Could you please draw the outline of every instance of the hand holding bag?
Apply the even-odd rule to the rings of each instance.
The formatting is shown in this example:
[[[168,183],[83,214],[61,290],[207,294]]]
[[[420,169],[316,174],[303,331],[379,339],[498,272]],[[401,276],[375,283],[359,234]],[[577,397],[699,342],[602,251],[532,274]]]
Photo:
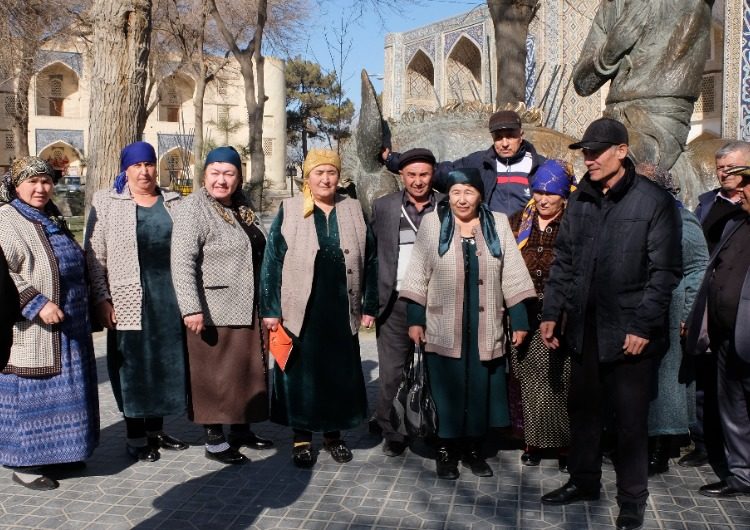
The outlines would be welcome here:
[[[414,438],[436,436],[438,428],[438,418],[435,404],[431,396],[427,366],[423,358],[423,352],[420,345],[415,345],[414,357],[405,365],[401,383],[394,398],[391,413],[391,422],[395,431],[405,436],[409,436]]]

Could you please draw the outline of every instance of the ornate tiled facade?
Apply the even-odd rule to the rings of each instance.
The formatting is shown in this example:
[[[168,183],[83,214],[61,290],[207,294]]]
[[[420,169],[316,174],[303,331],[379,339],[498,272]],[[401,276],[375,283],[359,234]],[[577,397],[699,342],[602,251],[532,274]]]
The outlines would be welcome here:
[[[457,100],[451,93],[451,79],[461,78],[461,73],[449,62],[451,52],[462,42],[471,42],[479,52],[481,87],[478,100],[492,105],[495,88],[495,58],[494,29],[485,4],[467,13],[407,32],[386,35],[383,106],[384,117],[397,119],[414,108],[432,110]],[[607,87],[590,97],[581,97],[576,93],[571,80],[573,70],[599,5],[600,0],[544,0],[530,25],[527,43],[527,105],[534,105],[542,111],[542,124],[575,137],[580,137],[588,124],[602,114]],[[724,62],[711,66],[708,74],[722,76],[717,70],[723,69],[725,97],[721,98],[721,86],[712,98],[718,104],[723,99],[722,120],[722,136],[750,138],[750,0],[717,0],[713,13],[719,38],[724,24]],[[416,66],[412,61],[420,50],[431,61],[434,93],[424,92],[424,98],[410,98],[410,66]],[[694,116],[695,136],[706,131],[714,135],[719,135],[719,113],[713,118],[705,114]],[[462,89],[462,99],[469,93]],[[412,76],[411,81],[423,81]]]
[[[39,129],[35,129],[35,137],[37,148],[40,152],[46,147],[56,142],[64,142],[76,149],[78,152],[79,156],[85,152],[84,133],[82,130]]]

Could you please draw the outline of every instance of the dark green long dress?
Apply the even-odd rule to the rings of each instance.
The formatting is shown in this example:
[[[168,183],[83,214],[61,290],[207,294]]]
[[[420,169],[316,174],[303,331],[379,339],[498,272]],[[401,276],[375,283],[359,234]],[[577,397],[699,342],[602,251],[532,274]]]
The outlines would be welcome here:
[[[359,425],[367,417],[367,403],[364,379],[362,371],[358,335],[351,333],[344,255],[340,247],[335,207],[327,216],[316,206],[313,215],[320,248],[315,258],[313,283],[300,336],[293,337],[293,348],[284,372],[274,365],[271,404],[271,421],[297,429],[316,432],[326,432],[350,429]],[[262,301],[262,315],[281,314],[279,289],[269,287],[281,285],[281,268],[264,263],[261,279]],[[377,309],[375,258],[372,236],[368,229],[365,264],[365,281],[363,313],[374,315]],[[287,244],[281,233],[283,211],[281,209],[270,230],[267,246],[275,246],[275,251],[282,256],[286,252]]]
[[[142,290],[142,329],[110,332],[108,338],[108,368],[113,391],[120,410],[128,417],[160,417],[185,413],[186,407],[185,353],[182,322],[172,281],[170,263],[170,253],[172,222],[161,197],[152,207],[137,206],[136,219],[136,231]]]
[[[427,352],[425,356],[430,380],[430,387],[439,419],[438,436],[445,439],[482,437],[490,427],[502,427],[510,424],[507,398],[506,379],[506,363],[504,358],[487,361],[480,361],[478,348],[479,298],[479,268],[475,240],[471,238],[462,238],[462,250],[464,259],[465,275],[463,315],[463,329],[461,357],[457,359]],[[417,311],[423,311],[423,306],[417,306]]]

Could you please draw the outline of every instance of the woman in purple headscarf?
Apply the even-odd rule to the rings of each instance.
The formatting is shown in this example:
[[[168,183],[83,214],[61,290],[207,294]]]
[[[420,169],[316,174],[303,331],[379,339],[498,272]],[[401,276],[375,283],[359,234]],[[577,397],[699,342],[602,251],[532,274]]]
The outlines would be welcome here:
[[[97,192],[93,199],[86,231],[85,250],[94,307],[100,324],[110,330],[107,342],[107,356],[110,378],[117,403],[125,418],[127,434],[126,452],[137,461],[157,461],[160,456],[159,449],[184,450],[189,445],[163,432],[163,416],[185,413],[186,407],[186,388],[184,334],[171,276],[170,257],[173,209],[180,198],[178,193],[161,189],[156,184],[156,155],[152,146],[144,142],[136,142],[125,147],[121,154],[121,170],[112,189]]]
[[[531,339],[519,347],[512,349],[511,362],[514,377],[520,380],[524,438],[527,445],[522,457],[523,465],[534,466],[539,465],[544,448],[558,448],[559,468],[564,471],[566,464],[566,449],[569,443],[569,423],[567,409],[567,400],[570,370],[570,359],[562,349],[551,351],[543,345],[538,328],[545,284],[553,259],[553,248],[567,199],[574,187],[575,180],[570,165],[563,161],[547,160],[537,169],[532,186],[532,198],[523,210],[512,216],[509,221],[534,284],[537,295],[536,300],[526,301],[531,329]]]

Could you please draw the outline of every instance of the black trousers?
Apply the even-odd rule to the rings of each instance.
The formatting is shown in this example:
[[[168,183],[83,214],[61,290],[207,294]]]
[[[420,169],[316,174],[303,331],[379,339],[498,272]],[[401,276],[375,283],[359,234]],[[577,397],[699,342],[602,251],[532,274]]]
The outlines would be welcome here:
[[[391,302],[390,308],[377,320],[377,336],[379,379],[379,394],[376,406],[375,417],[382,430],[383,438],[390,441],[403,441],[404,436],[394,431],[390,421],[390,415],[391,405],[401,380],[404,365],[409,356],[413,356],[414,346],[408,335],[408,329],[406,317],[407,302],[400,299]],[[394,298],[398,293],[394,293]]]
[[[724,452],[724,442],[719,414],[719,408],[717,384],[717,355],[712,352],[704,355],[695,356],[696,390],[696,423],[691,426],[690,431],[691,437],[696,449],[707,453],[710,465],[719,478],[725,479],[729,473]]]
[[[750,492],[750,364],[740,359],[735,350],[733,339],[726,339],[716,343],[712,342],[712,349],[717,355],[717,386],[718,404],[725,447],[725,451],[728,470],[726,476],[719,475],[719,478],[726,480],[729,485],[745,492]]]
[[[571,428],[571,439],[568,466],[572,483],[583,489],[599,491],[601,483],[601,442],[602,430],[605,425],[614,425],[614,433],[617,439],[616,478],[618,502],[645,503],[648,497],[648,417],[649,403],[655,394],[657,362],[650,357],[637,356],[613,363],[600,363],[594,339],[585,341],[583,355],[573,357],[571,365],[571,378],[568,404]]]

